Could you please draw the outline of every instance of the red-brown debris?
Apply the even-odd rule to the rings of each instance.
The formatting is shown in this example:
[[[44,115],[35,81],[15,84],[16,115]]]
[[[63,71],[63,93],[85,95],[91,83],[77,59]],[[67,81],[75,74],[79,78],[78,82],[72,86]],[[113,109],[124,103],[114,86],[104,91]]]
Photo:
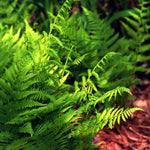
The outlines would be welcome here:
[[[137,100],[128,100],[128,103],[130,107],[139,107],[145,110],[143,111],[145,112],[139,111],[135,112],[131,118],[126,121],[128,122],[123,122],[122,121],[120,125],[115,125],[112,130],[107,127],[106,127],[102,130],[99,131],[96,136],[94,136],[93,144],[96,143],[101,143],[100,146],[95,149],[96,150],[103,150],[101,149],[110,150],[150,150],[150,81],[147,80],[141,83],[133,89],[131,90],[134,95],[134,96],[138,98]]]

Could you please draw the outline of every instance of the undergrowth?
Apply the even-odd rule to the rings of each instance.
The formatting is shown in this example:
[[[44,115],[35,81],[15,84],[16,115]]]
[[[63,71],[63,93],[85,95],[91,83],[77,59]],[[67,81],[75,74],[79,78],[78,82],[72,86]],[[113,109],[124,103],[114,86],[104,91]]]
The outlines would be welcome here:
[[[146,0],[139,1],[139,8],[135,8],[131,10],[126,10],[118,13],[109,19],[101,19],[97,12],[93,12],[82,6],[83,13],[81,17],[77,11],[70,16],[72,0],[66,0],[56,14],[52,11],[48,13],[51,17],[49,32],[44,32],[41,34],[37,31],[33,30],[26,20],[22,22],[26,24],[23,32],[21,26],[16,33],[16,25],[14,31],[13,26],[10,28],[2,21],[0,25],[0,94],[0,149],[3,150],[64,150],[74,150],[94,149],[98,144],[92,145],[93,136],[101,129],[108,125],[112,129],[116,123],[120,124],[121,121],[127,121],[131,114],[138,110],[143,110],[139,108],[129,108],[126,101],[133,96],[128,87],[136,85],[137,81],[134,77],[135,71],[149,71],[149,69],[135,66],[137,62],[149,60],[149,56],[145,56],[145,52],[148,52],[150,46],[147,41],[150,39],[149,28],[149,8],[150,2]],[[120,17],[124,18],[121,23],[124,28],[124,35],[121,39],[111,26],[112,22]],[[83,14],[86,21],[83,23]]]

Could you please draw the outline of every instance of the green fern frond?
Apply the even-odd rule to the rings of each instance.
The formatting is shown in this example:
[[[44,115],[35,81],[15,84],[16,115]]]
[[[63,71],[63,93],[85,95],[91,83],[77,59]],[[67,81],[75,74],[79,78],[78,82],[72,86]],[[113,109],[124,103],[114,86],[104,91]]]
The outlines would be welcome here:
[[[141,110],[139,111],[143,111],[143,109],[135,107],[136,108],[117,108],[114,107],[110,108],[105,108],[102,113],[98,113],[97,116],[98,122],[96,122],[100,124],[99,126],[102,130],[108,123],[108,125],[112,130],[112,128],[116,123],[116,121],[119,125],[122,118],[123,121],[127,121],[125,120],[128,119],[131,115],[133,113],[136,111]]]
[[[18,128],[20,129],[18,129],[20,133],[27,133],[31,135],[31,138],[33,136],[34,132],[32,128],[32,124],[29,122],[26,123],[22,126]]]
[[[74,62],[75,65],[79,65],[84,59],[87,55],[90,55],[87,53],[75,59]]]
[[[11,142],[10,141],[14,139],[15,138],[17,137],[13,137],[15,136],[11,133],[6,131],[7,132],[1,132],[0,135],[0,142],[1,142],[0,146],[1,150],[5,150],[7,145]]]
[[[69,11],[71,8],[71,6],[72,0],[66,0],[59,11],[56,17],[55,16],[54,21],[50,26],[50,30],[49,34],[51,34],[53,29],[55,28],[53,27],[57,27],[55,25],[59,26],[57,25],[59,21],[59,20],[63,21],[67,20],[65,18],[69,15],[66,13],[69,13]]]
[[[134,40],[137,36],[137,32],[135,31],[131,28],[129,28],[131,27],[123,22],[122,23],[123,26],[127,32],[127,34],[133,38]]]
[[[15,102],[8,102],[10,103],[6,105],[8,106],[5,106],[7,110],[8,108],[10,112],[14,110],[18,110],[16,111],[20,110],[24,110],[23,109],[35,107],[46,106],[46,104],[43,104],[39,102],[32,100],[26,99],[28,100],[24,100]]]
[[[94,105],[95,105],[99,102],[103,103],[108,100],[109,102],[112,98],[113,96],[115,100],[117,96],[117,94],[121,95],[125,92],[126,92],[132,95],[132,94],[128,88],[124,87],[118,87],[105,93],[104,95],[99,98],[95,100]]]
[[[7,124],[20,124],[25,122],[28,121],[35,119],[37,117],[42,117],[39,115],[43,114],[43,115],[49,112],[51,112],[55,110],[56,108],[53,103],[51,103],[46,106],[40,107],[36,109],[34,107],[32,110],[28,110],[21,113],[19,115],[7,122]]]
[[[102,69],[104,68],[100,66],[105,66],[108,61],[115,55],[119,55],[118,54],[114,52],[109,52],[111,53],[107,53],[96,65],[93,69],[92,72],[93,72],[98,68],[102,70],[103,72],[104,70]]]

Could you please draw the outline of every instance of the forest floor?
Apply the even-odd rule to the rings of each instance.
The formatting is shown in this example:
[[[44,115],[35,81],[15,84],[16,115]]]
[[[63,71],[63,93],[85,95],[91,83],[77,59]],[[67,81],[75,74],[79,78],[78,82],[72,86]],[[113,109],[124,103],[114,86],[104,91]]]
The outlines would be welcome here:
[[[141,78],[142,82],[136,86],[132,89],[131,90],[133,94],[137,99],[135,100],[128,100],[128,103],[130,107],[139,107],[143,109],[145,111],[138,111],[133,114],[130,119],[127,120],[127,122],[123,122],[119,125],[114,126],[112,130],[107,127],[106,127],[102,130],[100,130],[96,136],[94,136],[93,144],[94,143],[101,143],[101,145],[94,150],[103,150],[101,149],[108,150],[150,150],[150,80],[149,76],[145,76],[147,77]]]

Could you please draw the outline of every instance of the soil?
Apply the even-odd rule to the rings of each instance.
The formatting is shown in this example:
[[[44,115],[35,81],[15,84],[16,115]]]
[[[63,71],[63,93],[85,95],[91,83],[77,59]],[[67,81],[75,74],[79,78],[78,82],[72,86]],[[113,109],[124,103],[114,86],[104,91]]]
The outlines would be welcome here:
[[[143,109],[145,111],[138,111],[132,114],[131,118],[127,120],[127,122],[122,121],[120,125],[115,125],[112,130],[107,127],[105,127],[102,131],[101,129],[95,137],[94,135],[93,143],[100,143],[102,144],[95,149],[96,150],[145,150],[150,150],[150,80],[148,80],[148,77],[144,78],[142,76],[142,82],[131,90],[133,94],[137,99],[135,100],[128,100],[128,103],[130,107],[139,107]]]

